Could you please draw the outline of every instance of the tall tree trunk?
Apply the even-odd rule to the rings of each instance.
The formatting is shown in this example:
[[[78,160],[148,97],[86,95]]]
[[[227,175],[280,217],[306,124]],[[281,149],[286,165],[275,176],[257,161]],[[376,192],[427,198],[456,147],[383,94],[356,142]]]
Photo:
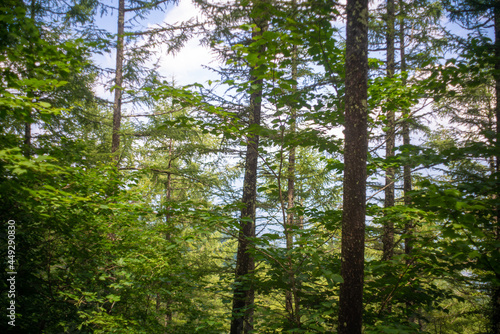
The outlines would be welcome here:
[[[244,207],[241,212],[240,232],[239,232],[233,303],[233,317],[231,325],[231,334],[249,333],[253,328],[253,317],[254,289],[251,276],[253,273],[255,265],[253,256],[250,252],[251,244],[251,239],[255,237],[256,201],[256,193],[258,154],[259,135],[248,135],[248,140],[246,156],[245,171],[242,200]],[[250,124],[260,124],[261,102],[262,90],[260,87],[257,91],[252,93],[250,105],[251,109],[250,118]],[[255,85],[262,86],[262,79],[252,80]]]
[[[401,68],[401,72],[404,73],[407,71],[405,48],[405,30],[404,17],[405,13],[404,4],[404,0],[400,0],[400,46]],[[411,206],[411,200],[409,195],[412,189],[412,184],[411,167],[409,164],[405,164],[403,168],[403,182],[404,202],[405,206]],[[405,118],[402,124],[403,145],[410,145],[410,130],[408,116],[410,112],[409,110],[403,110],[402,114]],[[413,226],[411,222],[407,222],[405,225],[405,233],[407,237],[404,240],[404,246],[405,254],[409,255],[412,251],[412,247],[411,243],[412,239],[411,235]],[[406,75],[402,75],[402,81],[403,87],[407,85]]]
[[[497,152],[500,151],[500,0],[493,1],[495,40],[495,59],[496,57],[494,76],[495,80],[496,98],[496,139],[495,141]],[[496,282],[493,283],[491,301],[492,308],[491,321],[491,332],[495,334],[500,334],[500,283],[500,274],[496,272]],[[500,241],[500,206],[497,205],[496,212],[496,237],[497,241]],[[500,157],[497,153],[496,160],[497,186],[499,184],[500,172]],[[500,198],[500,191],[496,192],[497,199]]]
[[[386,19],[387,25],[386,37],[387,51],[387,78],[394,78],[395,68],[395,7],[394,0],[387,0],[387,15]],[[386,150],[386,160],[394,156],[395,140],[395,113],[393,107],[389,106],[390,109],[387,112]],[[389,260],[393,258],[394,240],[394,223],[391,219],[385,220],[383,238],[383,260]],[[386,168],[385,187],[385,196],[384,207],[387,209],[395,206],[394,183],[395,169],[390,167]]]
[[[399,0],[400,11],[399,28],[400,49],[401,67],[401,73],[407,72],[405,42],[405,25],[404,20],[406,12],[405,11],[405,5],[404,0]],[[410,193],[412,189],[412,182],[411,167],[408,163],[403,166],[403,183],[404,205],[409,208],[412,204],[410,196]],[[413,221],[406,221],[405,226],[404,251],[407,257],[405,261],[407,266],[411,265],[412,260],[410,256],[412,252],[413,230]],[[402,123],[402,129],[403,145],[410,145],[410,133],[409,118],[410,110],[403,110],[402,113],[404,119]],[[407,319],[411,323],[415,323],[415,314],[411,313]],[[402,77],[402,84],[404,87],[408,84],[405,73]],[[409,311],[413,305],[413,301],[406,301],[406,307]]]
[[[245,171],[242,202],[244,206],[241,212],[241,218],[239,234],[232,311],[232,316],[230,334],[250,333],[253,331],[254,297],[253,275],[255,267],[254,259],[251,253],[251,239],[255,237],[255,232],[257,184],[258,153],[259,139],[259,135],[250,133],[247,137],[247,141]],[[261,115],[263,81],[255,73],[257,68],[250,68],[250,78],[252,89],[250,93],[250,101],[249,126],[256,125],[260,125]],[[258,8],[259,2],[253,6],[259,10],[260,19],[253,18],[260,30],[252,32],[252,39],[262,35],[267,26],[267,22],[263,17],[262,9]],[[260,55],[265,52],[265,45],[262,45],[259,50]]]
[[[32,145],[32,135],[31,126],[32,110],[30,109],[27,113],[27,119],[24,125],[24,156],[29,159],[31,155]],[[34,24],[35,23],[36,17],[36,13],[37,7],[36,0],[32,0],[30,6],[30,18]],[[33,74],[34,63],[33,65],[33,60],[28,62],[28,74],[31,78]],[[29,92],[28,96],[31,101],[35,96],[33,92]],[[33,55],[33,43],[30,43],[31,54]]]
[[[293,211],[295,200],[295,170],[296,148],[294,144],[289,150],[289,154],[287,176],[287,214],[285,228],[288,269],[289,290],[286,293],[286,309],[288,313],[290,323],[294,323],[296,328],[300,328],[300,304],[298,294],[298,289],[295,272],[291,253],[294,247],[293,236],[297,225],[294,221],[294,215]],[[292,80],[297,80],[297,60],[298,54],[297,46],[294,44],[292,52]],[[295,106],[291,106],[291,118],[290,131],[294,136],[296,128],[296,110]],[[292,92],[295,92],[297,88],[296,83],[292,87]],[[293,1],[292,4],[294,11],[297,2]]]
[[[114,94],[113,117],[112,142],[111,152],[114,156],[112,157],[118,162],[120,158],[118,151],[120,147],[120,140],[121,116],[122,100],[123,72],[124,50],[124,27],[125,5],[125,0],[119,0],[118,17],[117,42],[116,51],[116,61],[115,84]]]
[[[364,264],[364,253],[366,198],[366,166],[368,146],[367,123],[367,90],[368,68],[368,0],[347,0],[346,53],[346,76],[345,83],[346,87],[345,106],[345,137],[344,160],[343,207],[341,253],[342,260],[341,271],[343,282],[340,287],[338,329],[340,334],[357,334],[362,332],[363,296]]]
[[[167,230],[171,223],[171,220],[170,209],[171,211],[170,202],[172,199],[172,175],[171,171],[173,159],[173,140],[171,137],[169,140],[169,153],[167,169],[166,197],[166,199],[168,204],[166,218]],[[173,316],[171,307],[172,301],[170,297],[167,297],[166,302],[166,312],[164,318],[164,327],[166,328],[172,321]],[[170,241],[171,237],[170,233],[166,232],[166,240]],[[167,282],[167,286],[171,286],[171,282]]]

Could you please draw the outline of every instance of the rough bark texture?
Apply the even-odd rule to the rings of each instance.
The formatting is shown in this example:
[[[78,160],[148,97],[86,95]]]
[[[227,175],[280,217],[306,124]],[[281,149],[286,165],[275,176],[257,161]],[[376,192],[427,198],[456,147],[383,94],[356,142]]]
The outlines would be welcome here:
[[[259,134],[249,134],[246,151],[245,174],[244,178],[242,202],[244,206],[241,212],[241,219],[238,243],[237,257],[232,312],[232,316],[230,334],[251,333],[253,330],[254,298],[254,293],[253,280],[252,276],[255,268],[254,258],[250,251],[252,244],[251,239],[255,237],[256,199]],[[262,90],[263,80],[258,78],[255,74],[255,68],[250,69],[250,79],[253,87],[258,87],[251,91],[250,98],[250,102],[249,125],[260,125],[261,116],[262,94]],[[260,30],[252,33],[253,38],[263,33],[268,23],[263,19],[256,20]],[[266,46],[262,45],[259,52],[264,53]]]
[[[387,0],[387,30],[386,34],[387,56],[387,78],[394,78],[395,68],[395,7],[394,0]],[[389,260],[393,258],[394,240],[394,222],[390,219],[385,221],[383,237],[383,260]],[[394,156],[395,140],[395,113],[392,107],[388,107],[390,108],[387,112],[386,151],[386,158],[390,158]],[[385,186],[385,196],[384,207],[386,208],[394,207],[395,203],[395,199],[394,190],[395,192],[394,181],[395,169],[392,167],[386,169]]]
[[[115,88],[114,92],[113,117],[112,144],[111,151],[114,155],[114,160],[119,161],[119,155],[117,152],[120,147],[120,137],[121,119],[122,97],[123,73],[124,45],[124,24],[125,4],[125,0],[119,0],[118,17],[118,22],[116,54]]]
[[[255,265],[253,255],[249,252],[251,245],[251,238],[255,238],[256,198],[257,168],[258,164],[258,155],[259,135],[249,135],[247,147],[242,202],[245,206],[241,213],[241,218],[246,220],[241,221],[238,244],[234,294],[233,301],[233,317],[231,325],[231,334],[249,333],[253,328],[253,314],[254,292],[251,275],[253,274]],[[260,124],[261,102],[262,90],[260,89],[251,94],[251,101],[250,124]],[[262,86],[262,80],[255,80],[254,84]]]
[[[345,119],[345,149],[344,160],[345,164],[343,200],[342,237],[341,253],[342,255],[341,274],[344,281],[340,288],[338,333],[357,334],[362,332],[363,296],[365,222],[366,202],[366,179],[367,141],[367,79],[368,69],[367,52],[368,0],[347,0],[346,76]]]

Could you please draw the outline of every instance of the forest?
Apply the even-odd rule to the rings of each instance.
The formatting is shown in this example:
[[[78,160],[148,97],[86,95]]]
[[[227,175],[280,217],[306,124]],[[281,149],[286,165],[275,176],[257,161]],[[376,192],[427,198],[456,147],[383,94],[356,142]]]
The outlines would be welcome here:
[[[500,1],[494,0],[0,0],[0,229],[2,333],[173,333],[177,334],[324,333],[466,333],[500,334]],[[169,73],[169,69],[193,67],[206,72],[185,72]],[[185,52],[194,44],[198,52]]]

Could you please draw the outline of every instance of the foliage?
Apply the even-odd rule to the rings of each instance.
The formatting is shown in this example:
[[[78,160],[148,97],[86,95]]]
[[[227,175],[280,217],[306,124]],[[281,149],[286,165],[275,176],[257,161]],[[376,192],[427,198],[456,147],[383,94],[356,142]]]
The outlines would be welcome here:
[[[247,277],[256,293],[254,320],[256,333],[330,333],[338,322],[341,257],[340,253],[344,162],[345,55],[343,5],[314,0],[282,2],[266,1],[249,16],[252,0],[223,4],[197,1],[207,24],[193,20],[148,29],[143,35],[132,29],[127,34],[129,60],[125,66],[127,100],[136,102],[134,111],[124,115],[120,133],[122,146],[119,166],[111,157],[112,109],[95,92],[106,77],[91,57],[108,52],[115,37],[96,28],[96,16],[112,13],[113,6],[96,1],[6,1],[0,4],[0,189],[1,245],[8,245],[8,220],[16,221],[16,328],[3,321],[0,326],[5,332],[42,333],[225,333],[229,331],[240,220],[244,149],[252,135],[260,135],[257,201],[257,235],[249,241],[257,269]],[[369,333],[493,333],[495,309],[494,296],[500,284],[498,206],[497,62],[490,24],[495,8],[490,1],[415,1],[397,3],[399,25],[396,43],[405,47],[406,65],[397,62],[397,73],[391,78],[385,77],[381,50],[370,52],[368,188],[364,296],[364,332]],[[182,88],[157,76],[154,48],[164,43],[169,50],[178,50],[195,32],[223,63],[215,70],[222,78],[208,87],[197,83]],[[397,145],[394,156],[386,159],[379,154],[388,125],[387,112],[396,109],[396,136],[401,138],[403,124],[410,124],[413,145]],[[386,7],[383,3],[371,13],[370,48],[377,49],[384,43]],[[389,167],[396,170],[396,205],[383,209],[381,177]],[[257,90],[255,79],[262,80],[262,124],[249,126],[250,96]],[[382,226],[389,221],[395,223],[394,257],[382,261]],[[132,26],[146,19],[148,13],[169,8],[164,1],[131,1],[128,5],[139,5]],[[403,166],[412,168],[412,189],[407,204],[401,187]],[[443,15],[472,32],[466,39],[455,34],[456,26],[441,26]],[[294,207],[288,207],[288,179],[294,179]],[[257,19],[266,13],[270,26],[258,34]],[[296,292],[297,306],[285,306],[289,292]],[[1,246],[2,263],[9,264],[9,250]],[[7,270],[3,270],[1,288],[7,292]],[[9,304],[7,293],[1,293],[0,304]],[[292,169],[289,158],[293,148],[296,158]],[[293,226],[287,226],[287,218],[293,216]],[[287,236],[291,236],[292,245],[287,248]]]

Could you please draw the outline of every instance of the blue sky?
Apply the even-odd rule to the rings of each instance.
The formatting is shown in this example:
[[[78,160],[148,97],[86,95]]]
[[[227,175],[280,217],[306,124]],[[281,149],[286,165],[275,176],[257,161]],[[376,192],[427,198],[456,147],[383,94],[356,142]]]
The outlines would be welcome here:
[[[169,80],[174,79],[180,86],[197,82],[204,84],[209,80],[216,80],[217,78],[213,73],[203,67],[202,65],[214,66],[213,62],[213,58],[208,48],[200,46],[198,39],[193,39],[187,43],[183,49],[175,55],[168,55],[166,51],[166,47],[160,47],[156,50],[160,59],[160,73]],[[134,26],[133,30],[144,30],[149,27],[160,25],[164,22],[169,24],[173,24],[187,20],[193,17],[200,16],[199,12],[195,7],[192,1],[182,0],[176,5],[170,4],[165,11],[152,11],[145,20],[137,22],[132,22]],[[97,17],[97,22],[98,26],[105,29],[111,33],[116,33],[117,29],[117,11],[110,12],[106,15]],[[113,69],[115,68],[115,59],[116,55],[114,51],[103,56],[95,56],[96,62],[103,67]],[[115,8],[118,4],[118,0],[106,2]],[[130,19],[131,15],[127,15],[125,20]]]

